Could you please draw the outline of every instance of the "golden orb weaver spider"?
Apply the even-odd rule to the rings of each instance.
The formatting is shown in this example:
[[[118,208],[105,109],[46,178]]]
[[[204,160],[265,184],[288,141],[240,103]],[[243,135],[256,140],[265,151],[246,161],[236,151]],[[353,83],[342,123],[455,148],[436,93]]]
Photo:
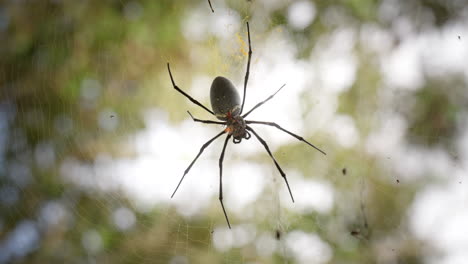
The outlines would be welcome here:
[[[167,66],[169,74],[173,87],[195,104],[201,107],[221,121],[203,120],[194,117],[188,112],[193,121],[208,124],[226,125],[225,129],[203,144],[197,155],[184,172],[180,180],[171,197],[175,195],[184,178],[206,147],[207,147],[215,140],[227,132],[227,134],[219,160],[220,177],[219,178],[219,200],[229,228],[231,228],[230,222],[223,203],[222,177],[224,156],[228,141],[232,136],[234,144],[238,144],[244,139],[248,140],[251,136],[250,131],[264,147],[274,163],[286,183],[290,196],[294,203],[294,200],[286,175],[272,154],[267,144],[264,139],[260,137],[249,124],[258,124],[272,126],[292,136],[314,148],[326,156],[326,153],[303,138],[285,129],[273,122],[246,120],[245,118],[256,109],[274,97],[285,85],[282,85],[276,92],[257,104],[249,111],[242,115],[246,96],[246,90],[250,72],[250,65],[252,53],[249,23],[247,22],[248,43],[249,47],[247,66],[246,73],[244,80],[244,90],[242,102],[240,104],[240,96],[232,83],[227,78],[219,76],[214,79],[210,91],[210,95],[212,110],[209,109],[179,88],[175,83],[168,62]]]

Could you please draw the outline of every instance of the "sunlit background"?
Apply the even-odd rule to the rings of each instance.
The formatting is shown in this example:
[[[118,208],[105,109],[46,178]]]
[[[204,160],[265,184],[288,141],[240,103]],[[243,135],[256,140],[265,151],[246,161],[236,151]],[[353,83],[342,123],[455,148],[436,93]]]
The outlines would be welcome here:
[[[468,7],[464,0],[301,1],[273,0],[211,0],[213,13],[207,0],[113,1],[8,0],[0,6],[0,212],[0,263],[436,263],[468,263]],[[197,118],[215,120],[210,114],[173,89],[166,66],[169,61],[176,85],[210,108],[209,89],[215,76],[228,77],[242,94],[248,52],[247,23],[249,21],[253,53],[245,106],[246,111],[287,84],[273,99],[253,112],[247,119],[275,122],[324,150],[327,156],[272,126],[251,125],[266,142],[287,176],[296,202],[292,203],[285,182],[263,146],[254,137],[239,144],[228,143],[223,165],[223,196],[232,227],[228,228],[219,200],[219,160],[224,141],[224,135],[207,147],[188,173],[174,197],[173,192],[183,174],[204,143],[225,128],[221,126],[192,122],[187,109]]]

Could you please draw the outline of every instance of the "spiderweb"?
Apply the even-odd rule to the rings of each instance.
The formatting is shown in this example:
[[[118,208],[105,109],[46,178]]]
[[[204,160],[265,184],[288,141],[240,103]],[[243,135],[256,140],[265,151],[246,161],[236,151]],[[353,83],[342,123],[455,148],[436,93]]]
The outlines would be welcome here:
[[[395,0],[336,3],[305,1],[212,1],[213,14],[206,1],[138,1],[62,2],[8,1],[0,9],[0,39],[5,43],[0,50],[0,263],[411,263],[464,263],[468,256],[468,200],[466,184],[468,137],[467,102],[468,10],[462,1],[409,1]],[[188,173],[173,199],[169,198],[185,170],[204,143],[224,128],[192,122],[186,111],[201,119],[212,118],[202,109],[195,106],[172,88],[165,64],[169,61],[175,81],[182,89],[210,108],[209,89],[214,76],[227,76],[241,92],[247,59],[247,20],[250,24],[253,54],[245,107],[247,111],[286,84],[276,97],[249,115],[249,119],[276,122],[325,150],[326,156],[275,128],[257,125],[253,128],[265,139],[288,178],[296,203],[290,199],[286,185],[262,145],[254,139],[228,145],[223,166],[223,200],[233,228],[229,230],[218,200],[219,182],[218,160],[223,144],[222,138],[209,145]]]

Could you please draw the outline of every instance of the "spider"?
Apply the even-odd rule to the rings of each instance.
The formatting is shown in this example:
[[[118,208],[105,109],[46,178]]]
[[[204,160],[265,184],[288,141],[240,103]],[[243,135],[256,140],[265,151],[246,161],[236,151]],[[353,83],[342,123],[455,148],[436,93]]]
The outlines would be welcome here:
[[[223,161],[226,148],[228,141],[232,136],[234,144],[239,144],[243,139],[250,140],[251,132],[264,147],[274,163],[279,172],[285,181],[287,187],[293,203],[294,199],[286,175],[277,162],[271,152],[265,140],[257,134],[250,124],[256,124],[272,126],[292,136],[314,148],[326,156],[326,153],[303,138],[285,129],[273,122],[246,120],[245,118],[256,109],[274,97],[285,85],[284,83],[276,92],[254,106],[251,110],[244,114],[243,112],[246,95],[246,91],[249,75],[252,52],[249,25],[247,21],[247,31],[249,48],[247,66],[244,82],[244,91],[241,105],[240,103],[240,97],[233,84],[226,78],[219,76],[214,79],[210,89],[210,95],[212,111],[186,93],[176,85],[170,69],[169,63],[167,63],[168,72],[174,89],[181,93],[192,102],[204,109],[221,121],[203,120],[195,118],[189,111],[187,111],[193,121],[208,124],[225,125],[226,127],[222,131],[202,145],[201,149],[194,159],[186,169],[171,197],[172,199],[184,179],[184,178],[206,147],[222,135],[227,133],[219,160],[219,167],[220,171],[219,182],[219,199],[228,227],[231,228],[230,222],[223,203],[222,175],[223,171]]]

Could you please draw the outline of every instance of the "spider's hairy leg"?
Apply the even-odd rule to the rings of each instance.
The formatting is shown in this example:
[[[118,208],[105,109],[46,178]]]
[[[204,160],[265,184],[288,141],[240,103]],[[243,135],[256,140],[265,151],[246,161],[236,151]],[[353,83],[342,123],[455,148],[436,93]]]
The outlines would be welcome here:
[[[214,113],[202,104],[193,98],[182,90],[176,85],[171,72],[169,63],[167,63],[167,66],[171,81],[174,88],[175,89],[182,94],[187,98],[193,103],[201,107],[210,113],[210,114],[215,115]]]
[[[214,137],[212,138],[203,145],[202,146],[199,152],[195,158],[190,164],[185,171],[173,193],[171,196],[172,199],[184,179],[185,176],[190,170],[193,165],[202,153],[206,147],[210,145],[212,142],[226,132],[224,130],[218,134]]]
[[[251,127],[247,126],[246,129],[252,132],[254,135],[258,140],[265,148],[267,152],[273,161],[281,175],[284,179],[288,189],[290,195],[293,203],[294,201],[294,200],[291,189],[290,188],[286,175],[279,165],[274,157],[271,152],[267,144]]]
[[[221,204],[223,212],[225,216],[229,229],[231,229],[231,227],[225,208],[223,202],[222,180],[222,168],[224,156],[227,145],[228,142],[231,136],[232,135],[228,135],[226,138],[220,157],[219,162],[220,173],[219,190],[219,200]]]
[[[265,100],[260,102],[252,108],[252,109],[242,116],[244,118],[246,117],[257,108],[259,107],[274,97],[286,84],[283,84],[275,93],[271,95],[266,99]]]
[[[187,111],[190,116],[194,122],[199,122],[209,124],[215,124],[222,125],[226,125],[226,122],[217,121],[207,120],[203,120],[195,118],[189,111]]]
[[[283,128],[277,124],[273,122],[258,121],[246,120],[246,124],[260,124],[264,125],[273,126],[285,132],[301,141],[305,142],[305,143],[314,148],[318,151],[325,155],[326,155],[326,153],[317,147],[306,140],[302,137],[287,130]]]
[[[249,24],[250,23],[246,22],[247,27],[248,39],[249,50],[248,55],[248,59],[246,73],[244,81],[244,90],[242,103],[240,113],[239,111],[239,115],[242,114],[243,109],[245,101],[246,95],[246,90],[250,72],[250,66],[252,54],[251,42],[250,33]]]

